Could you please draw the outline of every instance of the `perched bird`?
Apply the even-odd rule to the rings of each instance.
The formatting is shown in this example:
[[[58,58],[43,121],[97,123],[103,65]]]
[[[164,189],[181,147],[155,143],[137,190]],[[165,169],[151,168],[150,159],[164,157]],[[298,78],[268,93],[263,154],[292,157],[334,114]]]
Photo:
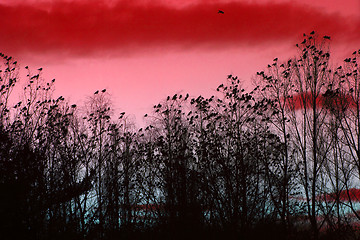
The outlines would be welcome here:
[[[310,33],[311,35],[315,34],[315,31],[313,31]]]
[[[42,71],[42,68],[39,68],[38,71]]]
[[[224,11],[220,10],[218,10],[218,14],[224,14]]]
[[[278,59],[279,58],[275,58],[274,60],[273,58],[273,61],[277,61]]]
[[[324,36],[323,38],[325,39],[329,39],[330,41],[330,36]]]
[[[106,89],[104,89],[103,88],[102,93],[106,92]]]
[[[76,104],[74,104],[70,106],[73,108],[76,108]]]
[[[98,94],[100,92],[98,90],[94,92],[94,94]]]

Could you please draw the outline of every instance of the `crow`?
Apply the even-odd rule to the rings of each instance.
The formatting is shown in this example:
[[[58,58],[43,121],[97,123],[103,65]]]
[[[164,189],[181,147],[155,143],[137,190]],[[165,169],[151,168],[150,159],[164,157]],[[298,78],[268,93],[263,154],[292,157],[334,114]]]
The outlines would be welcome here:
[[[218,10],[218,14],[224,14],[224,11],[220,10]]]

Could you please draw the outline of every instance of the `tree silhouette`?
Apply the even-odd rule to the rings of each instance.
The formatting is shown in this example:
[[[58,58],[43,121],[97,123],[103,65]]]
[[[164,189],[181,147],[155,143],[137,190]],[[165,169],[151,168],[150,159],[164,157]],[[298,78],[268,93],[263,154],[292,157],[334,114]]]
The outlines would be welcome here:
[[[13,91],[18,87],[19,65],[12,58],[1,54],[0,75],[0,198],[0,233],[3,239],[137,239],[232,238],[254,239],[258,238],[299,239],[326,239],[330,237],[356,239],[358,232],[354,226],[360,218],[357,207],[359,200],[356,189],[360,177],[360,116],[358,62],[360,51],[356,51],[337,68],[330,66],[329,36],[319,37],[312,31],[298,47],[298,56],[283,62],[277,58],[263,71],[257,73],[253,91],[243,90],[238,77],[230,75],[217,89],[215,96],[208,97],[175,94],[154,105],[153,111],[145,116],[148,126],[138,129],[126,113],[117,114],[112,110],[111,97],[105,89],[95,91],[83,106],[69,103],[62,96],[54,97],[53,87],[55,80],[47,82],[42,76],[42,67],[35,71],[25,66],[27,74],[20,99],[14,106],[10,105]]]

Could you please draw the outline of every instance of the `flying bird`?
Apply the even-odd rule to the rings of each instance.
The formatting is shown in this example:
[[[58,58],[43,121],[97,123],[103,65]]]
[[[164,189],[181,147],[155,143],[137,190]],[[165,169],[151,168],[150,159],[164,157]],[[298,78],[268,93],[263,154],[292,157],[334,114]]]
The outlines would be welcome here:
[[[224,14],[224,11],[220,10],[218,10],[218,14]]]

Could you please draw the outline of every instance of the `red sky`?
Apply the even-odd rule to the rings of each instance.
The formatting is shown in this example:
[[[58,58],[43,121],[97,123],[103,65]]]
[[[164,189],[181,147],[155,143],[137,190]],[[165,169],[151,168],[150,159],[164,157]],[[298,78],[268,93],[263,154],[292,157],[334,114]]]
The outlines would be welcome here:
[[[210,96],[215,88],[225,80],[228,74],[238,75],[248,86],[253,75],[267,66],[275,56],[285,60],[296,53],[294,45],[301,40],[303,34],[314,30],[323,35],[330,35],[332,39],[332,48],[336,59],[342,59],[360,47],[360,1],[356,0],[275,0],[221,0],[174,1],[168,0],[52,0],[0,0],[1,28],[0,51],[13,56],[24,66],[28,65],[34,69],[43,67],[43,76],[48,79],[56,78],[56,94],[68,97],[73,102],[83,100],[97,89],[108,88],[117,109],[135,115],[139,122],[144,113],[151,111],[151,106],[167,96],[180,92],[188,92],[193,95],[201,94]],[[226,14],[217,14],[220,8]]]

